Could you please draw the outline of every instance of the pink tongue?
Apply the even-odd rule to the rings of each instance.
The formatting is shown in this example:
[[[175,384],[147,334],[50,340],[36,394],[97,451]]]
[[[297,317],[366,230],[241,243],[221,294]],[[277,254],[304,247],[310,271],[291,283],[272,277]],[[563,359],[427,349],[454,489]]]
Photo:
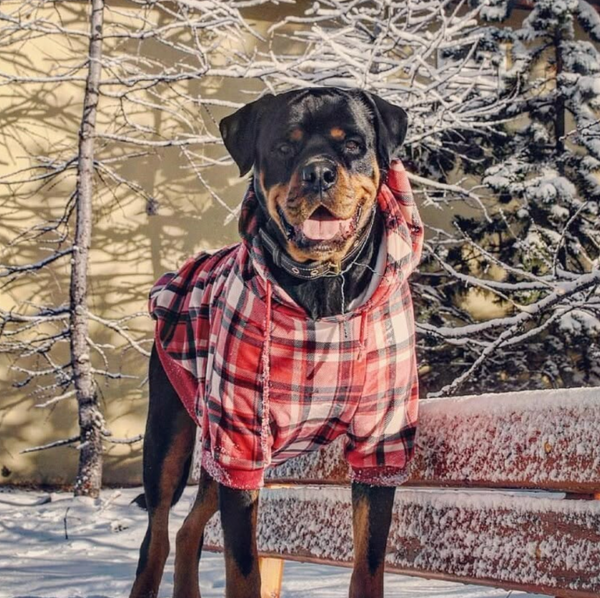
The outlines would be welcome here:
[[[333,238],[339,233],[346,233],[349,229],[352,222],[352,218],[343,220],[339,219],[324,217],[314,214],[302,224],[302,230],[305,236],[312,240],[328,240]]]

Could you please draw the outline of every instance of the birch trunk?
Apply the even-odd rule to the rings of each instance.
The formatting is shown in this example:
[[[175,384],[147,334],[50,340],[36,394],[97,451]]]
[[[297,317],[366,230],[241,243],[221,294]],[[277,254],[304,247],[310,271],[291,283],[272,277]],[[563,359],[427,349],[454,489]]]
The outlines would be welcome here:
[[[102,478],[102,441],[103,419],[98,403],[98,398],[92,371],[88,346],[88,316],[87,305],[89,252],[92,232],[92,210],[94,167],[94,137],[98,104],[101,69],[104,0],[92,0],[89,58],[89,63],[82,118],[79,134],[79,151],[77,181],[76,230],[71,274],[70,295],[71,355],[78,410],[80,434],[80,450],[78,471],[74,489],[75,495],[99,496]]]

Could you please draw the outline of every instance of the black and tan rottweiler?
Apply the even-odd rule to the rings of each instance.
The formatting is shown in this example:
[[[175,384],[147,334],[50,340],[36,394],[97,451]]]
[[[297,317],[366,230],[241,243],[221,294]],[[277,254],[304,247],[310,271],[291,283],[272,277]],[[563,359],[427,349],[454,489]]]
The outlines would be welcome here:
[[[260,98],[222,121],[220,127],[225,145],[243,175],[253,170],[253,185],[258,201],[258,231],[263,231],[267,266],[280,286],[306,311],[306,317],[315,320],[343,313],[347,305],[364,293],[373,278],[385,224],[376,209],[378,193],[391,161],[406,136],[407,116],[403,109],[365,91],[330,88],[313,88]],[[168,526],[169,510],[180,498],[188,478],[197,428],[170,382],[155,348],[150,361],[150,400],[143,455],[145,500],[150,522],[143,542],[131,598],[156,597],[169,550]],[[260,598],[260,583],[256,539],[259,490],[234,489],[216,481],[203,468],[197,498],[176,538],[174,595],[179,598],[199,598],[198,567],[206,523],[220,509],[224,535],[227,598]],[[395,488],[354,481],[352,487],[355,558],[350,590],[350,598],[381,598],[383,594],[384,560]],[[297,275],[306,263],[312,268],[310,277]]]

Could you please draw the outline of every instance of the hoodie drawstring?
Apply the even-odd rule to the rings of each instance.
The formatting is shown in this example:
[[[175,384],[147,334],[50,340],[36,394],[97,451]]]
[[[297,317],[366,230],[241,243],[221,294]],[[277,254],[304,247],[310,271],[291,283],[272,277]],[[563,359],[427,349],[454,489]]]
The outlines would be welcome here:
[[[271,460],[270,449],[270,406],[269,402],[270,382],[270,347],[271,343],[272,309],[272,284],[268,279],[266,282],[266,310],[264,322],[264,338],[263,349],[261,358],[262,364],[262,411],[261,434],[261,446],[264,466],[269,465]]]
[[[366,330],[368,315],[365,309],[361,314],[359,344],[359,355],[361,359],[366,352]]]

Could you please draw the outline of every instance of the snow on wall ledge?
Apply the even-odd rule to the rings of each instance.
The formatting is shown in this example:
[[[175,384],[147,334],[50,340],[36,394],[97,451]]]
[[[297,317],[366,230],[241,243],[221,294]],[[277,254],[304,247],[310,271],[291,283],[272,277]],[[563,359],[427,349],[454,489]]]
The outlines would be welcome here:
[[[577,389],[495,394],[429,400],[421,402],[420,421],[416,452],[409,485],[426,485],[556,489],[575,492],[600,492],[600,388]],[[325,449],[288,462],[270,470],[267,475],[268,483],[346,483],[348,479],[342,443],[336,442]]]
[[[397,492],[387,558],[388,571],[544,593],[571,598],[592,598],[600,595],[600,502],[559,500],[516,492],[468,492],[402,489]],[[352,560],[352,513],[349,489],[340,488],[267,489],[261,498],[259,521],[259,549],[262,554],[325,563],[350,564]],[[206,549],[218,549],[222,544],[219,518],[208,526],[205,535]]]

